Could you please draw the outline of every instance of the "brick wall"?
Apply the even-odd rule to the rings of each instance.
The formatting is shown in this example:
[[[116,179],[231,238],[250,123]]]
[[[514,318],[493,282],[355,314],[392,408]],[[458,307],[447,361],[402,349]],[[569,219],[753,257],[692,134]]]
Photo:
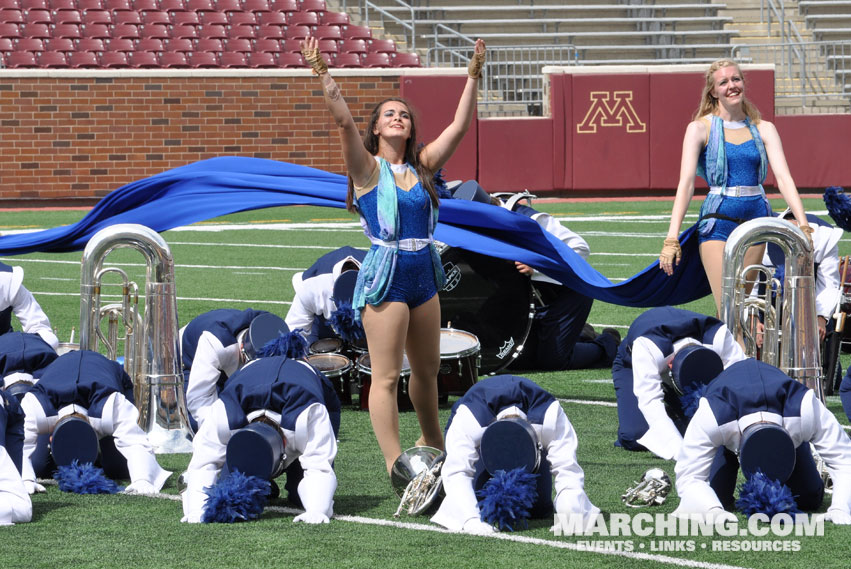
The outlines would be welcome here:
[[[18,71],[4,70],[0,75],[0,152],[4,160],[0,173],[0,202],[28,202],[48,200],[52,203],[91,202],[126,183],[195,161],[223,155],[238,155],[286,161],[343,174],[344,170],[338,136],[323,101],[318,82],[307,70],[221,71]],[[363,125],[376,101],[399,94],[399,70],[354,71],[334,74],[359,125]]]

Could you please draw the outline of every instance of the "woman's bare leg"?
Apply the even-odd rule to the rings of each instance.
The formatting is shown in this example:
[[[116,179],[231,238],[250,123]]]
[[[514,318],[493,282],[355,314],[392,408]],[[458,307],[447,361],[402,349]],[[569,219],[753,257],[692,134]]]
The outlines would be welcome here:
[[[706,241],[700,244],[699,249],[701,260],[714,297],[716,308],[716,316],[720,317],[721,311],[722,278],[723,260],[723,252],[726,242],[714,240],[712,241]]]
[[[362,319],[367,340],[371,366],[371,383],[369,395],[369,412],[373,429],[389,473],[394,462],[401,454],[397,397],[398,382],[402,366],[405,341],[409,320],[409,310],[406,304],[398,302],[385,302],[377,306],[368,305],[363,309]]]
[[[416,444],[443,449],[443,438],[438,415],[438,390],[437,377],[440,365],[440,306],[437,294],[436,295],[428,301],[410,311],[406,349],[411,369],[408,391],[411,401],[416,412],[422,435]]]

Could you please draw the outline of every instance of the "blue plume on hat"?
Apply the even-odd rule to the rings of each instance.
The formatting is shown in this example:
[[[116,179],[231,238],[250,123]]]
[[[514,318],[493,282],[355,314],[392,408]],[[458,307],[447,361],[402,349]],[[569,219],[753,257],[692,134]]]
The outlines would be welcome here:
[[[513,531],[518,524],[525,528],[530,514],[530,510],[537,499],[536,474],[527,472],[524,468],[520,467],[508,471],[498,470],[493,477],[486,482],[481,490],[477,491],[477,495],[480,499],[478,503],[481,519],[486,522],[495,525],[501,530],[506,529]]]
[[[708,384],[700,382],[695,382],[687,385],[684,389],[680,399],[681,404],[684,415],[690,420],[698,408],[700,398],[704,396],[708,388]]]
[[[259,477],[246,475],[236,470],[213,485],[204,489],[208,497],[205,503],[202,519],[202,523],[233,523],[239,521],[245,521],[258,518],[262,513],[271,491],[271,486],[270,482]]]
[[[329,320],[331,326],[341,339],[348,343],[352,343],[363,338],[365,334],[362,324],[356,319],[356,315],[351,303],[345,302],[339,302],[336,310],[331,313]]]
[[[838,186],[830,186],[825,190],[823,198],[827,208],[829,215],[839,227],[846,231],[851,231],[851,198],[845,193],[843,188]]]
[[[785,513],[793,515],[800,512],[794,497],[789,487],[775,480],[770,480],[758,468],[751,477],[739,487],[739,497],[735,505],[746,517],[761,512],[771,518],[774,514]]]
[[[302,333],[302,329],[290,330],[287,334],[279,334],[277,338],[271,340],[264,345],[258,353],[260,357],[268,357],[284,355],[290,358],[300,358],[306,356],[308,349],[308,344]]]
[[[451,191],[448,189],[447,184],[443,176],[444,172],[444,168],[440,168],[439,170],[434,173],[433,178],[434,187],[440,199],[449,199],[453,197]]]
[[[53,474],[61,491],[82,494],[116,494],[119,490],[118,485],[112,480],[106,477],[102,469],[94,466],[91,462],[79,463],[75,458],[70,464],[58,467],[58,470]]]

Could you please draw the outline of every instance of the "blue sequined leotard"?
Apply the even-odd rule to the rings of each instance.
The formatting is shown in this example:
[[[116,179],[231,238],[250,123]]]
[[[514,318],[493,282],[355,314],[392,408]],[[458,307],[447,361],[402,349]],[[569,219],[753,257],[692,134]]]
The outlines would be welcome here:
[[[739,222],[765,216],[771,215],[771,210],[763,192],[757,195],[742,197],[736,197],[720,195],[710,195],[701,209],[701,219],[699,227],[699,243],[714,240],[726,241],[732,231],[738,226]],[[763,156],[760,150],[761,140],[757,141],[753,134],[756,129],[751,127],[752,138],[740,144],[735,144],[725,141],[722,134],[719,142],[723,144],[726,161],[726,180],[722,182],[719,177],[723,178],[724,171],[715,172],[715,180],[706,180],[713,186],[723,185],[727,188],[738,186],[760,186]],[[716,142],[711,133],[709,144],[703,148],[699,157],[700,170],[705,174],[711,171],[710,156],[710,145]],[[719,120],[712,120],[710,128],[726,130],[726,126]],[[707,213],[718,214],[721,218],[705,217]]]
[[[396,251],[395,267],[385,293],[379,301],[373,302],[368,299],[364,303],[377,304],[384,302],[403,302],[413,309],[432,298],[442,284],[442,271],[435,267],[434,250],[430,233],[432,213],[430,197],[412,168],[407,165],[389,165],[394,174],[398,222],[398,233],[392,242],[405,244],[418,250],[407,250],[403,247]],[[381,224],[379,218],[379,192],[377,185],[357,198],[357,204],[367,235],[374,241],[364,264],[368,264],[370,256],[379,257],[382,246],[375,237],[381,235]],[[410,246],[416,239],[417,245]]]

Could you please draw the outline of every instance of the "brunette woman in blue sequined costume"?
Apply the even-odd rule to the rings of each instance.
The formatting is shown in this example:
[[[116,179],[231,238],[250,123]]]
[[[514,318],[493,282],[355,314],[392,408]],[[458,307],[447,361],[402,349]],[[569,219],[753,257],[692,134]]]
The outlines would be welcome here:
[[[773,123],[760,119],[759,110],[745,98],[745,83],[739,66],[731,60],[720,60],[712,63],[705,75],[705,84],[699,108],[686,130],[683,145],[680,176],[669,228],[659,260],[660,269],[671,275],[682,257],[678,237],[683,220],[694,192],[694,181],[696,173],[708,182],[710,191],[701,209],[698,229],[701,260],[710,283],[718,312],[720,313],[721,283],[724,245],[729,234],[742,222],[759,217],[770,216],[772,212],[761,185],[765,177],[768,164],[772,168],[778,188],[805,234],[811,239],[812,228],[808,225],[803,206],[786,161],[779,135]],[[764,245],[750,247],[745,256],[744,266],[761,263]]]
[[[370,419],[389,473],[394,462],[402,454],[396,393],[405,353],[411,368],[408,393],[417,415],[422,435],[416,443],[443,449],[443,438],[438,416],[437,376],[440,363],[440,306],[436,292],[443,286],[444,274],[431,236],[437,220],[438,200],[432,176],[447,162],[468,130],[476,111],[477,84],[485,58],[485,43],[477,40],[467,79],[452,122],[435,140],[418,149],[413,111],[403,99],[388,99],[375,107],[362,138],[348,108],[318,51],[318,42],[310,37],[302,43],[302,52],[321,80],[326,103],[339,129],[344,157],[349,176],[348,209],[360,214],[363,227],[372,244],[360,270],[352,306],[362,317],[371,363],[371,384],[369,394]]]

